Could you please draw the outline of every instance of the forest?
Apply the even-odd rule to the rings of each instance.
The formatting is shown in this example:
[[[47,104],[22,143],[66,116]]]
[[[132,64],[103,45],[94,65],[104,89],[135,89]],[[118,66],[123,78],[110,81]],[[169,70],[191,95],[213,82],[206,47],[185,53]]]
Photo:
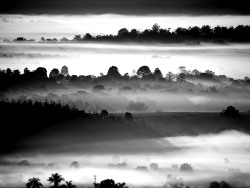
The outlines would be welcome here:
[[[241,79],[235,79],[228,77],[225,75],[216,75],[213,71],[209,70],[202,72],[196,69],[192,70],[187,70],[185,66],[179,66],[179,73],[175,74],[169,71],[165,77],[159,68],[157,68],[152,72],[148,66],[144,65],[139,68],[134,75],[130,75],[127,73],[123,75],[119,74],[119,69],[115,66],[111,66],[108,71],[106,75],[100,73],[100,76],[86,75],[70,75],[69,71],[67,66],[63,66],[60,71],[56,68],[52,69],[48,75],[46,68],[42,67],[38,67],[37,69],[32,71],[27,68],[23,69],[23,74],[21,74],[20,70],[11,70],[9,67],[5,70],[0,70],[0,90],[4,90],[15,86],[22,87],[32,86],[37,87],[37,85],[42,86],[49,85],[52,87],[58,87],[65,84],[78,85],[94,85],[93,90],[100,91],[105,89],[103,85],[97,83],[108,82],[148,82],[169,83],[176,84],[180,83],[185,84],[189,84],[196,81],[207,81],[215,83],[219,83],[228,82],[232,85],[237,86],[250,86],[250,78],[246,75],[243,80]],[[128,86],[124,86],[121,90],[131,90],[132,88]],[[211,89],[216,92],[214,88]]]
[[[156,23],[150,28],[142,31],[135,29],[129,30],[125,28],[121,28],[117,33],[117,35],[98,35],[94,36],[89,33],[82,35],[75,35],[72,40],[65,37],[60,39],[54,38],[47,38],[41,37],[41,40],[37,42],[102,42],[136,42],[145,43],[149,42],[166,43],[186,43],[186,45],[200,45],[201,42],[208,42],[222,44],[229,42],[235,43],[239,42],[246,43],[250,41],[250,25],[240,25],[233,27],[217,26],[213,28],[208,25],[204,25],[201,27],[196,26],[185,28],[179,27],[173,30],[171,28],[163,29],[160,25]],[[19,37],[13,40],[15,42],[35,42],[35,39],[27,39],[23,37]],[[6,39],[2,42],[11,42]]]
[[[244,96],[247,101],[245,94],[249,93],[249,78],[241,79],[235,79],[222,75],[217,75],[209,70],[202,72],[197,70],[189,71],[183,66],[179,67],[179,71],[176,75],[170,72],[164,77],[158,67],[152,72],[148,66],[140,66],[134,75],[121,75],[116,66],[111,66],[105,75],[96,76],[70,75],[70,71],[67,66],[63,66],[60,71],[56,67],[48,73],[46,68],[40,67],[32,71],[27,68],[23,71],[7,69],[1,71],[0,76],[1,84],[0,111],[2,123],[0,137],[1,154],[29,153],[35,156],[29,163],[25,158],[25,154],[21,158],[17,157],[12,161],[1,158],[1,168],[14,169],[17,173],[25,174],[25,178],[16,178],[19,185],[23,184],[28,188],[38,188],[50,186],[54,188],[74,188],[89,184],[90,180],[76,179],[85,169],[89,169],[83,158],[76,164],[68,166],[66,161],[54,162],[51,158],[45,161],[42,157],[36,161],[36,154],[59,155],[71,160],[70,152],[77,156],[91,155],[117,155],[123,153],[130,154],[133,162],[136,155],[144,155],[148,152],[157,153],[161,158],[166,151],[170,151],[175,159],[175,154],[185,157],[186,147],[178,143],[178,137],[204,140],[203,135],[210,134],[217,134],[221,137],[225,136],[233,137],[239,134],[243,137],[249,132],[249,112],[240,110],[236,107],[230,105],[230,95]],[[217,177],[216,173],[209,170],[203,172],[203,167],[198,165],[192,166],[186,158],[183,162],[177,160],[169,167],[163,163],[159,168],[157,163],[153,161],[149,165],[141,163],[141,158],[133,163],[118,161],[109,163],[107,159],[102,159],[103,166],[99,167],[117,174],[128,173],[137,173],[146,177],[154,177],[157,173],[168,178],[153,184],[171,188],[187,188],[193,186],[215,188],[228,188],[238,184],[243,186],[246,173],[241,173],[242,166],[235,168],[228,160],[225,153],[225,168],[222,174]],[[200,112],[166,112],[158,110],[151,111],[150,103],[134,100],[127,101],[125,96],[142,94],[162,95],[165,100],[172,101],[174,106],[186,104],[179,102],[185,95],[229,98],[222,105],[218,106],[219,110],[208,113]],[[126,183],[118,183],[106,177],[94,183],[94,188],[126,188]],[[211,172],[215,174],[208,179],[194,178],[198,175]],[[71,172],[70,180],[61,176],[67,171]],[[173,100],[170,95],[181,97]],[[78,167],[81,162],[83,167]],[[47,173],[51,174],[48,179]],[[10,182],[15,180],[11,177]],[[125,102],[126,107],[122,108]],[[117,106],[116,111],[113,106]],[[244,139],[239,142],[244,143]],[[190,151],[191,156],[194,151]],[[95,166],[95,161],[91,165]],[[60,173],[51,173],[56,171]],[[171,104],[166,101],[167,105]]]

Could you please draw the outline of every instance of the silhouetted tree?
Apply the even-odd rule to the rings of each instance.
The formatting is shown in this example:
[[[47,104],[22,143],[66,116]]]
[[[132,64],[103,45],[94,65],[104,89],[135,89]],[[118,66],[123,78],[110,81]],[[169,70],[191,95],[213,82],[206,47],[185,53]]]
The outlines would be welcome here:
[[[133,117],[132,118],[132,113],[128,112],[126,112],[125,115],[125,119],[129,121],[132,121]]]
[[[65,180],[64,179],[61,175],[60,175],[57,173],[53,174],[51,174],[51,175],[48,179],[48,180],[50,184],[52,183],[55,184],[51,187],[54,188],[59,188],[60,187],[60,183]]]
[[[26,186],[25,184],[26,188],[42,188],[43,186],[43,184],[41,183],[39,178],[38,178],[32,177],[34,178],[30,178],[26,184]]]
[[[79,168],[79,165],[77,161],[73,161],[75,162],[72,162],[70,166],[74,168]]]
[[[222,180],[219,184],[219,188],[230,188],[230,186],[227,182],[223,181]]]
[[[139,37],[140,33],[138,30],[134,29],[133,28],[130,32],[130,34],[129,34],[131,38],[135,39]]]
[[[115,183],[115,181],[111,179],[108,179],[101,181],[99,185],[98,184],[94,184],[96,188],[129,188],[127,187],[125,182],[121,183]]]
[[[109,114],[107,110],[102,110],[101,112],[101,116],[104,117],[108,117]]]
[[[200,79],[211,80],[213,79],[213,75],[208,73],[200,73],[199,77]]]
[[[91,40],[93,37],[91,34],[87,33],[84,35],[84,39],[87,40]]]
[[[185,74],[187,74],[187,71],[185,66],[181,66],[177,69],[179,69],[180,73]]]
[[[201,33],[202,37],[206,39],[210,39],[212,35],[212,31],[211,26],[207,25],[203,25],[201,28]]]
[[[18,166],[27,167],[31,167],[31,165],[27,160],[23,160],[17,163]]]
[[[152,73],[151,72],[151,71],[149,67],[147,66],[144,66],[140,67],[137,71],[137,75],[139,76],[143,76],[141,77],[146,76]]]
[[[27,67],[25,68],[24,69],[24,74],[26,74],[30,73],[30,71]]]
[[[175,76],[172,72],[169,71],[166,75],[166,79],[170,82],[172,82]]]
[[[67,181],[65,182],[67,187],[68,188],[76,188],[78,187],[71,182],[73,181]]]
[[[210,70],[206,70],[205,73],[209,74],[214,76],[216,74],[214,72]]]
[[[73,75],[70,77],[70,81],[74,82],[78,81],[78,76],[77,75]]]
[[[122,183],[117,183],[116,186],[118,188],[128,188],[128,185],[127,187],[125,182]]]
[[[100,182],[100,188],[116,188],[115,183],[115,181],[111,179],[107,179]]]
[[[13,74],[12,70],[9,68],[7,68],[6,71],[6,75],[8,76],[12,76]]]
[[[250,78],[247,76],[245,76],[244,79],[244,81],[246,81],[250,80]]]
[[[26,38],[22,37],[17,37],[19,38],[14,39],[14,41],[26,41]]]
[[[132,41],[130,40],[143,42],[148,41],[155,41],[164,43],[169,42],[173,43],[185,42],[186,45],[200,45],[200,41],[208,42],[212,42],[224,44],[226,42],[250,42],[250,25],[239,25],[235,27],[231,27],[217,26],[213,28],[208,25],[203,25],[202,27],[194,26],[186,28],[179,27],[171,32],[171,28],[163,29],[156,23],[149,29],[145,29],[144,31],[140,32],[133,28],[130,32],[125,28],[120,29],[116,35],[108,34],[110,35],[101,35],[93,36],[87,32],[83,37],[80,35],[75,35],[72,41],[76,41],[79,42],[84,40],[97,41],[123,41],[125,40]],[[36,41],[33,39],[28,39],[28,40],[23,37],[19,37],[13,41],[19,41],[23,42],[28,41]],[[42,37],[40,41],[43,42],[45,41],[50,42],[57,42],[57,38],[51,39],[46,39]],[[66,42],[70,41],[64,37],[64,38],[59,41]],[[3,41],[8,42],[8,39]]]
[[[155,23],[152,27],[152,32],[156,34],[158,34],[160,32],[160,28],[159,24]]]
[[[219,188],[219,186],[220,186],[218,182],[215,181],[210,184],[210,188]]]
[[[195,68],[192,72],[192,73],[194,76],[198,76],[202,73],[196,69]]]
[[[47,70],[43,67],[38,67],[34,72],[36,78],[39,79],[46,79],[47,77]]]
[[[75,41],[80,41],[82,39],[81,36],[82,35],[75,35],[73,39]]]
[[[128,166],[127,165],[124,161],[123,163],[120,163],[116,164],[116,167],[120,168],[124,168]]]
[[[117,35],[118,37],[123,38],[128,37],[129,33],[129,31],[125,28],[123,28],[119,30]]]
[[[52,69],[49,75],[49,78],[55,78],[56,79],[59,75],[60,73],[58,69],[54,68],[55,69]]]
[[[111,66],[108,71],[107,76],[114,78],[120,78],[121,77],[121,73],[120,75],[118,68],[115,66]]]
[[[70,40],[68,38],[64,37],[59,40],[62,42],[68,42]]]
[[[231,106],[228,106],[226,110],[223,110],[221,114],[228,117],[239,117],[240,113],[239,115],[239,109],[238,111],[235,107]]]
[[[14,70],[13,72],[13,76],[17,77],[20,76],[20,71],[18,70]]]
[[[157,170],[158,168],[158,164],[154,163],[151,163],[150,165],[150,169],[153,170]]]
[[[61,70],[61,74],[66,77],[67,76],[69,75],[68,68],[67,66],[63,66]]]
[[[157,68],[153,71],[155,72],[153,73],[155,77],[159,79],[163,77],[162,73],[159,68]]]
[[[183,83],[184,81],[185,83],[185,74],[184,73],[180,73],[177,77],[177,82]]]
[[[57,78],[57,80],[61,82],[61,80],[62,82],[65,77],[63,76],[65,75],[59,74]]]
[[[190,165],[192,164],[184,163],[182,165],[181,163],[180,170],[182,172],[193,172],[193,167]]]

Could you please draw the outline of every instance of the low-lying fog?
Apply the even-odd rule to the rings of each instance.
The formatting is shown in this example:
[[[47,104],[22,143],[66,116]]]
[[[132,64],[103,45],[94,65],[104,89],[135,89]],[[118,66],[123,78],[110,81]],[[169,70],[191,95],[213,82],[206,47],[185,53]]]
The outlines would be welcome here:
[[[250,172],[249,168],[250,164],[249,158],[250,154],[250,135],[232,130],[214,134],[208,134],[196,136],[184,136],[160,138],[156,139],[120,141],[112,142],[113,148],[123,148],[123,152],[112,152],[112,149],[107,153],[103,154],[103,152],[98,150],[94,151],[95,154],[80,150],[81,146],[69,148],[72,151],[68,154],[58,152],[53,154],[46,155],[42,152],[38,150],[31,153],[14,153],[4,157],[0,167],[0,187],[15,186],[23,186],[28,179],[32,177],[39,177],[44,185],[48,186],[47,179],[52,173],[59,172],[67,180],[71,180],[78,185],[89,185],[94,182],[93,175],[97,175],[97,182],[109,178],[113,179],[117,182],[125,182],[131,187],[154,186],[163,186],[167,181],[167,174],[178,177],[183,177],[184,185],[203,187],[208,187],[211,182],[225,180],[231,185],[237,187],[250,187],[250,182],[249,178]],[[180,172],[180,165],[187,162],[193,166],[193,173],[187,174]],[[29,167],[16,165],[22,160],[26,160],[32,165]],[[158,169],[153,170],[148,167],[152,163],[158,163]],[[69,167],[73,161],[77,161],[79,168]],[[111,167],[110,163],[116,165],[124,162],[127,166],[119,167],[115,166]],[[148,170],[142,170],[134,169],[138,166],[145,166]],[[102,144],[105,150],[105,142],[109,145],[108,140],[101,143],[94,144]],[[90,150],[95,150],[90,144]],[[46,147],[51,149],[48,143]],[[142,152],[141,148],[146,148]],[[32,145],[32,141],[28,144]]]
[[[187,84],[151,82],[134,82],[132,81],[118,84],[113,82],[107,83],[99,83],[104,85],[105,89],[106,90],[98,91],[93,90],[94,85],[87,85],[80,86],[76,85],[68,86],[66,85],[62,88],[35,90],[23,89],[5,92],[4,95],[5,98],[12,98],[16,100],[30,99],[34,101],[55,101],[68,104],[71,107],[75,106],[79,109],[92,112],[96,111],[99,112],[104,109],[108,110],[111,113],[138,112],[140,113],[147,112],[220,112],[228,106],[233,105],[242,112],[250,110],[250,88],[248,87],[234,86],[229,83],[203,83],[203,85],[199,84]],[[122,89],[127,86],[129,90]]]
[[[152,71],[158,67],[165,77],[167,72],[178,73],[178,66],[186,66],[187,71],[197,69],[202,72],[208,69],[214,71],[216,75],[224,75],[238,79],[242,79],[246,76],[250,76],[250,67],[249,63],[250,55],[250,44],[228,45],[219,45],[203,44],[199,46],[171,45],[140,45],[130,44],[130,45],[83,43],[59,43],[55,44],[43,43],[0,43],[0,63],[1,69],[9,68],[23,70],[26,66],[30,70],[34,70],[38,67],[46,67],[48,75],[52,68],[60,69],[64,65],[68,66],[70,75],[100,75],[100,73],[106,74],[110,66],[117,66],[121,74],[129,73],[129,75],[134,75],[138,68],[144,65],[148,65]],[[120,112],[129,111],[133,112],[178,111],[209,111],[218,112],[230,105],[234,106],[241,111],[248,111],[250,103],[249,96],[250,91],[249,87],[234,86],[230,83],[220,83],[195,80],[191,80],[191,84],[178,84],[151,82],[139,82],[117,83],[113,82],[107,83],[99,83],[105,85],[105,90],[100,92],[92,92],[93,85],[67,86],[60,90],[26,91],[15,91],[7,94],[4,96],[17,98],[21,95],[25,95],[29,98],[37,98],[37,95],[48,96],[47,99],[67,102],[71,101],[75,101],[74,105],[86,111],[99,111],[106,108],[109,112]],[[125,86],[129,86],[129,90],[121,89]]]
[[[51,173],[59,172],[67,180],[71,180],[78,185],[90,185],[94,182],[93,175],[97,176],[97,182],[108,178],[113,179],[117,182],[125,182],[131,187],[154,186],[163,186],[167,181],[168,174],[178,177],[183,177],[185,185],[193,187],[208,187],[210,182],[224,180],[236,187],[249,187],[250,165],[250,138],[248,134],[232,130],[215,134],[205,134],[197,136],[181,136],[160,138],[120,140],[112,141],[107,138],[101,141],[97,139],[90,143],[69,144],[59,134],[53,135],[52,140],[46,140],[46,136],[42,138],[28,138],[22,143],[28,147],[41,146],[29,153],[24,150],[20,153],[15,152],[0,157],[0,187],[23,186],[30,177],[39,177],[44,185],[48,187],[47,180]],[[144,65],[148,65],[152,71],[158,67],[165,76],[169,70],[177,74],[179,66],[186,66],[187,70],[199,69],[199,71],[212,70],[218,75],[225,75],[239,80],[249,75],[250,44],[232,45],[219,45],[203,44],[199,46],[171,45],[141,45],[93,44],[59,43],[55,44],[43,43],[0,43],[0,65],[2,70],[7,68],[23,70],[26,66],[33,71],[38,67],[45,67],[49,73],[51,69],[56,68],[60,70],[63,65],[68,66],[70,75],[93,75],[106,74],[110,66],[117,66],[122,75],[126,73],[133,75],[138,68]],[[250,88],[244,85],[236,86],[230,83],[222,82],[187,83],[183,84],[164,82],[136,82],[118,83],[114,80],[109,83],[97,83],[105,85],[105,89],[101,91],[94,91],[92,83],[85,86],[65,85],[52,89],[29,90],[21,89],[7,91],[0,97],[31,99],[35,101],[60,101],[87,111],[100,111],[105,108],[110,112],[141,112],[184,111],[188,112],[195,111],[207,111],[220,112],[231,104],[241,111],[249,110],[250,102],[249,92]],[[179,166],[184,163],[190,163],[195,171],[190,174],[182,174]],[[30,167],[16,165],[23,160],[28,160]],[[108,162],[120,166],[124,162],[128,165],[124,167],[108,167]],[[70,164],[76,160],[79,164],[79,169],[71,168]],[[157,163],[159,166],[157,170],[152,170],[148,167],[152,163]],[[148,170],[135,170],[139,166],[145,166]],[[61,147],[67,148],[67,153],[60,152]],[[122,87],[127,85],[132,89],[126,90]],[[58,142],[58,148],[54,148]]]
[[[69,75],[98,75],[101,73],[106,73],[109,67],[116,66],[119,68],[121,74],[129,73],[131,76],[133,69],[136,70],[143,65],[147,65],[153,70],[158,67],[165,76],[169,70],[176,74],[179,66],[185,66],[189,70],[199,69],[200,71],[204,71],[208,69],[213,71],[218,75],[226,75],[230,77],[243,79],[246,76],[250,76],[249,68],[250,44],[219,45],[203,44],[199,46],[171,45],[150,44],[146,45],[94,44],[85,43],[77,44],[68,43],[64,44],[60,43],[51,44],[47,43],[0,43],[0,52],[1,68],[4,69],[9,68],[22,70],[27,66],[31,71],[39,67],[46,67],[49,73],[51,69],[56,68],[60,69],[64,65],[69,66]]]

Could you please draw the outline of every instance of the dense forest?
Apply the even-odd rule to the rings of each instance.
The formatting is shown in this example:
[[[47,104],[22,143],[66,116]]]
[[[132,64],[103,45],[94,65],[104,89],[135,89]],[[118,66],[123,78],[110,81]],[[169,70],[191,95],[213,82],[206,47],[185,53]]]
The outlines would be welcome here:
[[[73,39],[69,39],[65,37],[60,39],[54,38],[47,38],[41,37],[41,40],[37,42],[85,42],[94,41],[101,42],[99,41],[114,42],[149,42],[172,43],[181,43],[186,42],[187,45],[198,45],[202,42],[210,42],[222,44],[228,42],[250,42],[250,26],[246,25],[239,25],[235,27],[231,26],[232,27],[217,26],[213,28],[208,25],[204,25],[201,27],[196,26],[185,28],[179,27],[175,30],[171,30],[171,28],[165,29],[161,28],[156,22],[150,29],[146,29],[142,31],[135,29],[129,30],[125,28],[121,28],[116,35],[108,34],[110,35],[98,35],[94,36],[89,33],[83,35],[75,35]],[[12,41],[26,42],[24,41],[32,42],[36,41],[33,39],[27,39],[23,37],[18,37]],[[4,40],[4,42],[11,42],[8,40]]]
[[[145,126],[143,122],[134,121],[133,118],[132,113],[126,111],[124,114],[112,115],[105,109],[99,112],[94,112],[92,113],[81,110],[74,106],[70,107],[67,103],[51,101],[47,101],[43,102],[38,100],[34,100],[28,99],[24,96],[20,96],[17,100],[10,100],[8,99],[0,101],[1,125],[0,139],[1,153],[10,152],[14,149],[18,149],[17,145],[18,141],[31,136],[35,137],[38,134],[40,134],[45,131],[49,131],[51,134],[60,132],[61,131],[65,131],[69,134],[63,135],[65,140],[66,139],[70,138],[71,132],[77,130],[79,134],[75,135],[73,139],[80,140],[88,139],[83,137],[82,137],[86,132],[97,129],[98,131],[94,134],[100,139],[106,134],[110,135],[115,128],[122,130],[119,134],[113,135],[113,139],[120,138],[129,138],[134,136],[133,133],[141,137],[160,136],[150,128]]]
[[[176,83],[189,84],[196,80],[203,81],[208,81],[216,83],[223,82],[228,82],[232,85],[239,86],[250,86],[250,78],[246,76],[243,80],[230,78],[224,75],[216,75],[213,71],[209,70],[201,72],[196,69],[191,71],[192,70],[187,70],[185,66],[179,66],[179,72],[175,74],[171,72],[169,72],[164,76],[159,68],[157,68],[152,72],[148,66],[142,66],[131,76],[127,73],[123,75],[120,74],[118,68],[115,66],[111,66],[108,71],[106,75],[102,74],[100,76],[86,75],[70,75],[69,71],[67,66],[63,66],[60,72],[57,68],[52,69],[48,75],[46,68],[42,67],[39,67],[35,70],[31,71],[27,68],[24,69],[23,74],[18,70],[12,70],[8,67],[5,71],[0,69],[0,89],[1,91],[5,90],[9,88],[18,87],[38,87],[42,88],[47,86],[56,87],[60,87],[66,84],[77,85],[88,85],[93,86],[93,91],[98,91],[105,90],[105,87],[98,83],[109,82],[139,82],[144,81],[148,82],[169,83],[175,84]],[[128,86],[124,86],[121,90],[131,90],[132,88]]]

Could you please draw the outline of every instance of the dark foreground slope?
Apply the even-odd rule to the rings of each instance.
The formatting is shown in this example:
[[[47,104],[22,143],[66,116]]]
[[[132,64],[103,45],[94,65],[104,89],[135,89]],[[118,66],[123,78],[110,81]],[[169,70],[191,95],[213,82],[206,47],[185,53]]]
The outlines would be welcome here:
[[[156,143],[156,139],[172,136],[179,136],[183,135],[192,136],[211,133],[218,133],[225,130],[236,130],[248,133],[250,132],[249,124],[250,118],[250,114],[243,114],[239,117],[235,118],[225,117],[217,113],[152,113],[134,114],[132,119],[124,117],[124,114],[108,114],[108,112],[102,113],[87,113],[74,108],[70,108],[66,105],[45,102],[45,103],[38,102],[32,103],[31,101],[17,102],[13,101],[11,102],[1,102],[0,108],[1,112],[1,132],[0,139],[1,153],[23,152],[30,151],[38,151],[42,153],[81,152],[91,153],[130,152],[142,152],[151,151],[155,149],[164,151],[165,148],[171,149],[176,149],[166,140],[160,145]]]
[[[20,151],[26,151],[26,149],[39,150],[50,148],[56,152],[65,152],[70,147],[75,147],[79,149],[84,144],[85,150],[88,150],[91,143],[107,141],[126,140],[134,139],[153,138],[161,137],[160,135],[149,127],[125,117],[116,115],[110,115],[105,110],[101,113],[86,113],[85,111],[75,108],[71,108],[67,105],[51,102],[52,103],[44,102],[33,102],[30,100],[26,101],[0,101],[1,126],[0,139],[1,153],[8,153]]]

